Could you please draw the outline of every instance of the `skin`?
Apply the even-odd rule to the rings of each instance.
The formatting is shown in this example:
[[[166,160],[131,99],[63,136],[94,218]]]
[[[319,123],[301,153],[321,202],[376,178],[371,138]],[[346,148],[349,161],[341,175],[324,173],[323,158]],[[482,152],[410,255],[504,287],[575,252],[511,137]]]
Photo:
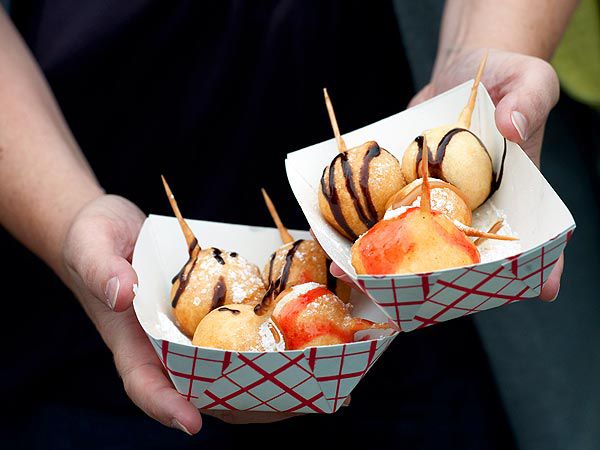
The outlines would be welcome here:
[[[202,423],[200,412],[178,394],[164,373],[162,366],[134,315],[131,305],[134,296],[132,288],[138,279],[130,264],[131,253],[144,217],[141,209],[122,197],[105,194],[69,130],[37,65],[4,12],[0,7],[0,168],[0,222],[10,233],[49,265],[76,296],[114,356],[116,366],[128,395],[145,413],[165,425],[193,434],[200,430]],[[576,4],[575,0],[503,0],[448,0],[445,10],[438,54],[431,82],[412,100],[415,104],[471,78],[476,69],[484,48],[491,48],[483,81],[497,104],[496,123],[504,136],[522,145],[534,161],[538,164],[544,125],[548,114],[558,99],[558,83],[555,73],[545,61],[550,57]],[[211,414],[231,423],[269,422],[292,417],[284,414],[215,412]],[[555,268],[541,295],[542,299],[551,299],[558,293],[562,260]],[[520,135],[511,120],[512,111],[519,111],[526,120]]]

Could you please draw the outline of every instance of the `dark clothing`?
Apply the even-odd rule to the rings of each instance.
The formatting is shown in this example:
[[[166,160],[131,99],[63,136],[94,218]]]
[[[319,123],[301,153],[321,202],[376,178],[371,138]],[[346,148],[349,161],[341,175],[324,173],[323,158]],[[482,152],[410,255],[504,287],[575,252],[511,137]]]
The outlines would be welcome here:
[[[193,1],[107,0],[94,2],[29,0],[13,2],[13,18],[40,64],[79,143],[106,191],[129,198],[148,213],[171,214],[158,175],[166,174],[186,217],[260,225],[271,225],[258,188],[267,187],[288,227],[307,227],[288,186],[283,163],[286,153],[333,136],[322,99],[322,87],[328,86],[342,130],[351,130],[403,110],[414,91],[391,2],[329,1]],[[270,425],[229,426],[206,416],[203,431],[193,440],[147,419],[126,397],[108,351],[75,300],[43,266],[4,235],[12,263],[6,278],[18,287],[37,280],[29,301],[36,306],[17,345],[5,348],[11,365],[2,384],[13,412],[12,434],[24,445],[41,448],[153,448],[194,446],[197,440],[217,438],[222,442],[237,438],[262,439],[267,433],[313,436],[374,436],[412,448],[513,448],[512,436],[477,334],[469,318],[400,336],[354,393],[351,406],[332,416],[310,415]],[[9,303],[7,317],[19,317],[16,306]]]

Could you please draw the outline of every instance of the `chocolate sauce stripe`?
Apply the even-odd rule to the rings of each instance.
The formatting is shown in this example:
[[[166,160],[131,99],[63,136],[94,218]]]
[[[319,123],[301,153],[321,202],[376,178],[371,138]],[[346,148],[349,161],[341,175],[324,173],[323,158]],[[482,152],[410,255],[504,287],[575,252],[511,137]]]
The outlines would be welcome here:
[[[467,129],[461,128],[453,128],[443,136],[438,144],[435,158],[428,146],[429,164],[429,172],[431,177],[437,178],[445,180],[442,170],[442,165],[447,146],[455,135],[461,132],[466,132],[472,135],[479,143],[489,157],[493,168],[493,161],[486,147],[477,135]],[[493,179],[490,193],[490,197],[499,187],[502,179],[506,154],[506,139],[504,139],[504,148],[500,170],[497,177],[493,171]],[[418,136],[415,140],[418,146],[416,165],[417,172],[422,159],[423,149],[423,136]]]
[[[373,203],[370,191],[369,180],[369,174],[371,162],[374,158],[378,157],[381,153],[380,147],[376,144],[375,144],[369,148],[365,154],[360,171],[360,183],[361,189],[369,215],[370,221],[366,224],[368,228],[370,228],[375,225],[378,219],[378,215],[374,204]]]
[[[298,248],[304,240],[299,240],[295,241],[291,247],[286,255],[286,261],[281,273],[279,284],[278,288],[280,292],[286,289],[286,287],[290,272],[293,261],[293,258]]]
[[[270,306],[275,297],[284,290],[285,290],[293,261],[293,258],[298,248],[303,241],[302,239],[301,239],[294,242],[286,254],[284,267],[283,267],[279,277],[275,280],[271,280],[272,274],[272,270],[275,253],[272,255],[269,273],[269,286],[261,302],[257,304],[254,310],[256,314],[260,315],[264,313],[264,309]]]
[[[375,143],[365,152],[362,164],[359,173],[360,173],[359,184],[364,201],[364,208],[357,193],[351,165],[349,163],[347,151],[336,156],[329,167],[329,193],[325,187],[325,182],[326,168],[324,171],[321,180],[321,186],[322,192],[328,202],[331,212],[339,226],[353,239],[357,239],[358,235],[349,226],[339,203],[339,199],[335,183],[335,165],[339,157],[343,173],[347,190],[352,200],[354,208],[360,220],[367,228],[371,228],[377,222],[378,218],[377,212],[372,200],[369,183],[369,173],[371,161],[381,154],[381,148]]]
[[[353,177],[352,168],[349,162],[347,152],[343,152],[340,159],[343,173],[345,180],[346,188],[352,200],[354,208],[359,218],[364,225],[368,227],[370,223],[370,219],[366,215],[363,209],[357,194]],[[363,163],[364,166],[364,160]]]
[[[350,227],[346,220],[339,203],[339,198],[335,184],[335,164],[342,155],[340,152],[333,160],[329,166],[328,191],[327,191],[325,182],[326,168],[323,173],[321,180],[321,189],[324,196],[327,201],[334,219],[346,234],[352,239],[357,239],[358,237]]]
[[[192,254],[178,275],[179,285],[175,294],[172,301],[172,307],[175,308],[181,295],[187,286],[189,282],[189,278],[196,264],[197,260],[197,254],[195,258]],[[184,270],[189,266],[189,271]]]
[[[213,289],[213,295],[211,305],[211,310],[223,305],[225,301],[226,297],[227,289],[225,281],[223,276],[219,276],[219,278]]]
[[[225,262],[221,255],[222,253],[222,251],[220,249],[216,248],[212,248],[213,253],[213,257],[217,260],[218,263],[222,265],[225,265]]]
[[[240,314],[240,312],[239,310],[231,309],[227,307],[222,307],[218,309],[219,312],[223,312],[226,311],[230,312],[234,315]]]

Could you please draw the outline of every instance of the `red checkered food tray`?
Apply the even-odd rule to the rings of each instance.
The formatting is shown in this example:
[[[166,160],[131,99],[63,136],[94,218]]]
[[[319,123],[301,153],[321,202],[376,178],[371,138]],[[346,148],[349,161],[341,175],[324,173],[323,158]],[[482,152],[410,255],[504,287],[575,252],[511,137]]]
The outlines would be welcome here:
[[[311,348],[301,351],[265,352],[232,352],[193,346],[188,338],[176,327],[169,302],[170,280],[187,260],[187,248],[176,220],[170,217],[150,216],[144,224],[137,242],[133,258],[133,266],[139,278],[134,307],[138,319],[178,391],[187,399],[200,409],[312,413],[334,413],[366,373],[398,334],[383,330],[373,330],[356,335],[358,342],[347,344]],[[262,268],[272,252],[282,244],[276,229],[189,220],[190,225],[201,243],[239,253]],[[377,321],[385,321],[385,315],[365,296],[355,292],[350,300],[355,305],[354,315]],[[311,238],[307,232],[291,231],[296,238]]]
[[[574,220],[568,209],[520,147],[507,141],[504,175],[499,189],[488,201],[506,216],[506,220],[512,230],[520,239],[520,249],[502,258],[467,267],[417,275],[357,276],[351,264],[350,249],[352,244],[326,222],[319,211],[317,195],[323,170],[337,153],[336,142],[332,139],[289,154],[286,160],[286,169],[291,187],[316,237],[329,256],[359,284],[373,301],[404,331],[408,331],[521,300],[537,296],[575,228]],[[427,129],[454,122],[464,106],[472,85],[470,81],[420,105],[345,135],[348,148],[373,139],[401,160],[404,151],[413,139]],[[495,108],[485,88],[480,84],[471,128],[482,140],[490,152],[496,173],[498,172],[504,147],[504,140],[496,128],[494,118]]]

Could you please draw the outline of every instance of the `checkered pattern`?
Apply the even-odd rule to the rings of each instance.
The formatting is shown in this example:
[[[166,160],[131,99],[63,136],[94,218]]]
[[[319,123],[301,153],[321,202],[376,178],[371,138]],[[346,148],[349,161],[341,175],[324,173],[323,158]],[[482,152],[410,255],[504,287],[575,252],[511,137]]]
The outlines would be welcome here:
[[[311,348],[301,351],[267,352],[233,352],[201,348],[158,340],[149,336],[150,340],[179,393],[200,409],[309,413],[333,413],[340,407],[353,389],[398,334],[376,340],[369,340],[342,345]]]
[[[428,274],[401,276],[361,276],[358,281],[360,285],[370,298],[404,331],[409,331],[511,303],[515,301],[538,296],[553,267],[560,256],[572,234],[573,228],[535,249],[500,261]]]

